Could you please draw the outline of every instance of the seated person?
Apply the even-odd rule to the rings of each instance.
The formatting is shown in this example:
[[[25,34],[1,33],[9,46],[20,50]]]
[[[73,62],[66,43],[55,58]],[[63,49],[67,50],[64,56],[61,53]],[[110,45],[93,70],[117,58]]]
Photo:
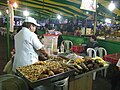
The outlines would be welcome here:
[[[90,37],[90,42],[87,46],[87,48],[92,48],[99,47],[97,40],[96,42],[96,37],[94,35]]]
[[[116,65],[118,67],[113,67],[115,68],[113,72],[111,83],[111,86],[112,84],[111,90],[120,90],[120,59],[119,59]]]
[[[90,42],[88,44],[85,48],[85,51],[80,55],[86,56],[87,54],[87,48],[94,48],[99,47],[97,40],[96,42],[96,38],[93,34],[90,38]]]

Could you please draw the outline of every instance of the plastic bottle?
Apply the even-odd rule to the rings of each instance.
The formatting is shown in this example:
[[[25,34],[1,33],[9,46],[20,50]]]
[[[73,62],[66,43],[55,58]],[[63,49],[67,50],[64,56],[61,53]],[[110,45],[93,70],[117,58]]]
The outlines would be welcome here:
[[[64,45],[62,43],[61,48],[61,52],[64,53]]]

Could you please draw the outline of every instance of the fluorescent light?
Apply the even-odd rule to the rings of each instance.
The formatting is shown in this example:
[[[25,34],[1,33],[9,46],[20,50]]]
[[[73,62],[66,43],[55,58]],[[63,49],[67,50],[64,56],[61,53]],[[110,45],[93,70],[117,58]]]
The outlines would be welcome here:
[[[86,13],[87,14],[89,14],[88,10]]]
[[[97,5],[97,8],[99,8],[99,5]]]
[[[15,1],[13,4],[13,7],[17,8],[18,6],[18,5]]]
[[[111,23],[111,19],[107,18],[105,20],[106,23]]]
[[[57,19],[61,19],[61,15],[57,15]]]
[[[25,16],[29,16],[29,12],[26,10],[27,11],[23,11],[23,15]]]
[[[112,0],[108,7],[109,10],[112,11],[115,9],[115,4],[113,2]]]
[[[0,15],[1,17],[2,13],[0,10]]]
[[[7,15],[9,12],[8,8],[6,11]]]

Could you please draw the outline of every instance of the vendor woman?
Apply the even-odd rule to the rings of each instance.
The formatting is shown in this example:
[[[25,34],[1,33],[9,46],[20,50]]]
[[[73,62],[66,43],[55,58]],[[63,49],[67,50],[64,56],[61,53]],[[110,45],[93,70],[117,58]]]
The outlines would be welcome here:
[[[47,55],[47,54],[44,49],[42,44],[39,40],[37,36],[34,32],[36,31],[36,27],[39,26],[34,18],[30,17],[27,17],[22,25],[22,29],[16,34],[14,38],[15,40],[15,49],[16,51],[14,60],[13,65],[12,71],[13,70],[15,72],[16,72],[16,68],[19,67],[29,65],[34,63],[38,61],[38,52],[45,54],[43,55]]]

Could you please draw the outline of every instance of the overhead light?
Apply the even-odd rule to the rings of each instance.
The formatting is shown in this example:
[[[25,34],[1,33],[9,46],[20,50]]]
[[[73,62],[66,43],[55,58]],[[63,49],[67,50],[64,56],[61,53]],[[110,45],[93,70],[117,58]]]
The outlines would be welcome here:
[[[115,9],[115,4],[113,2],[112,0],[108,7],[109,10],[112,11]]]
[[[15,1],[13,4],[14,9],[15,8],[19,7],[18,6],[18,5]]]
[[[97,5],[97,8],[99,8],[99,5]]]
[[[8,8],[6,11],[7,15],[9,12]]]
[[[29,12],[26,10],[27,11],[23,11],[23,15],[25,16],[29,16]]]
[[[103,22],[100,22],[100,24],[103,24]]]
[[[57,19],[61,19],[61,15],[57,15]]]
[[[119,22],[116,22],[116,24],[119,24]]]
[[[86,13],[87,14],[89,14],[88,10]]]
[[[107,18],[105,20],[106,23],[111,23],[111,19]]]
[[[2,13],[0,10],[0,15],[1,17]]]

